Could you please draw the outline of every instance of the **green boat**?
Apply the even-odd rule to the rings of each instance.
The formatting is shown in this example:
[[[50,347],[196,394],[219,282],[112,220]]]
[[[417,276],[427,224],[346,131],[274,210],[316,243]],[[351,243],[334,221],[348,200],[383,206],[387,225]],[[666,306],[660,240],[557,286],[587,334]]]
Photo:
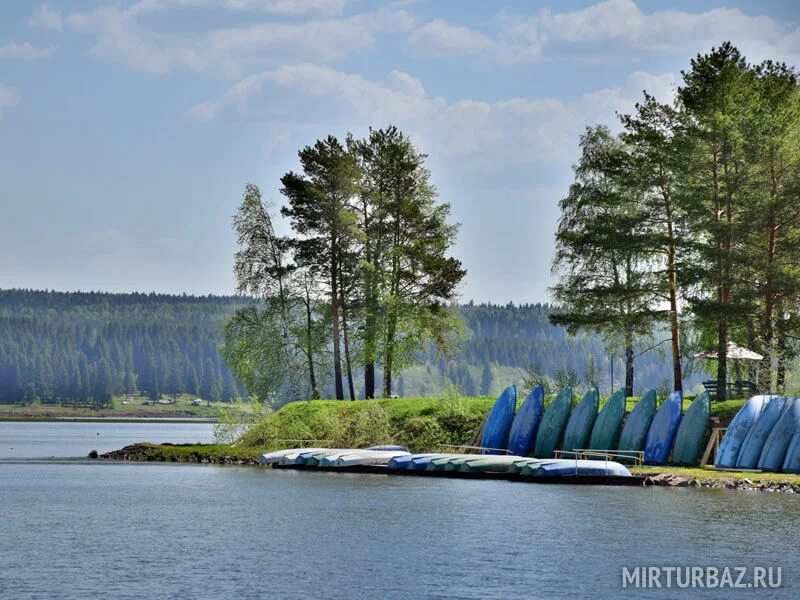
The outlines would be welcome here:
[[[698,464],[709,421],[710,409],[709,395],[706,391],[696,397],[682,418],[676,437],[673,453],[673,464],[694,466]]]
[[[512,463],[508,468],[506,472],[509,473],[522,473],[525,467],[535,467],[541,464],[550,460],[557,460],[555,459],[546,459],[526,458],[522,458],[524,459],[519,459]]]
[[[452,461],[470,458],[476,458],[482,455],[472,454],[454,454],[450,455],[446,455],[432,460],[426,465],[426,470],[437,471],[442,470],[446,470],[447,465]]]
[[[655,390],[650,390],[640,399],[628,415],[619,440],[618,449],[622,451],[642,451],[644,447],[645,442],[649,428],[656,411],[656,394]]]
[[[572,412],[566,427],[564,434],[562,446],[563,450],[571,452],[587,448],[590,436],[597,416],[599,404],[599,392],[596,387],[586,392],[581,400]]]
[[[533,454],[536,458],[552,458],[561,441],[572,407],[572,388],[564,388],[553,401],[545,412],[539,428]]]
[[[522,461],[529,462],[534,459],[528,459],[513,455],[500,455],[498,456],[486,456],[474,459],[467,459],[462,462],[459,470],[462,472],[498,472],[505,473],[516,463]]]
[[[615,449],[621,431],[626,405],[626,398],[624,390],[619,390],[608,398],[602,409],[598,415],[593,427],[588,448],[594,450],[610,450]]]

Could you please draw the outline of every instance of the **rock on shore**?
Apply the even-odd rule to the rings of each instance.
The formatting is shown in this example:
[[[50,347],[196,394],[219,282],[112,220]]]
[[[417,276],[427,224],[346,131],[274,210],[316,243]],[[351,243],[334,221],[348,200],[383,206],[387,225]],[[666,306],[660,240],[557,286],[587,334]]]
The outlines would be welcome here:
[[[699,487],[721,489],[733,489],[747,491],[759,491],[793,493],[800,493],[800,484],[794,485],[787,481],[765,483],[761,482],[754,482],[748,478],[740,479],[716,480],[708,479],[688,478],[672,473],[664,472],[647,477],[645,485],[676,487]]]

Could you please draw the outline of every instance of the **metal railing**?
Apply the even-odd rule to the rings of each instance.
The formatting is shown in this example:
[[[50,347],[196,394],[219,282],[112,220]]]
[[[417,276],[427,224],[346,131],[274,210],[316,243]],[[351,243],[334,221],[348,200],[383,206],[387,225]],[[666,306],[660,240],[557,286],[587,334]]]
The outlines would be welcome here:
[[[460,445],[438,444],[437,448],[450,448],[460,450],[466,454],[478,454],[483,451],[489,451],[500,454],[512,455],[511,451],[507,449],[501,449],[470,445]],[[469,452],[466,450],[474,451],[476,452]]]
[[[642,466],[644,451],[620,450],[605,450],[583,449],[577,449],[573,451],[555,450],[555,458],[569,457],[573,457],[577,460],[582,459],[598,458],[603,459],[607,462],[614,459],[632,460],[636,466]]]

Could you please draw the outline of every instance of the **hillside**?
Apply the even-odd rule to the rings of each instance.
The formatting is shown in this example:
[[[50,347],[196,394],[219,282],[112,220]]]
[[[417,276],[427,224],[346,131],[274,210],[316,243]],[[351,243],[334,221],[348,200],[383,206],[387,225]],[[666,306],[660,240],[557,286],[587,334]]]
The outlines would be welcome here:
[[[106,406],[114,396],[139,392],[154,398],[185,393],[211,400],[230,401],[243,393],[217,352],[223,319],[238,307],[249,302],[248,298],[151,294],[70,293],[20,290],[0,290],[0,403],[58,403],[68,405]],[[548,323],[549,306],[540,304],[501,306],[469,303],[458,308],[468,329],[468,337],[456,355],[441,359],[432,348],[419,354],[417,364],[400,374],[396,391],[402,396],[438,396],[452,383],[468,396],[495,395],[509,382],[521,382],[529,366],[553,379],[571,370],[582,384],[593,377],[604,389],[610,385],[609,363],[603,341],[594,335],[569,336],[564,329]],[[668,359],[654,351],[636,359],[636,390],[660,386],[669,375]],[[622,360],[616,362],[615,386],[621,384]],[[323,385],[323,394],[331,395],[332,385]],[[688,381],[690,388],[700,377]]]

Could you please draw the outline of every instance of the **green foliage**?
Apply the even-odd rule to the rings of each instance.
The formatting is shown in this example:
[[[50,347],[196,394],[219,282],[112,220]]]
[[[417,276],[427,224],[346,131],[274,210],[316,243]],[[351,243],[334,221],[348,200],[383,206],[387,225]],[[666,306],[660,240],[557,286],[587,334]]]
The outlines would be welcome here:
[[[365,401],[356,403],[333,401],[316,401],[288,404],[256,425],[242,437],[239,445],[267,449],[308,445],[319,443],[332,447],[361,447],[375,444],[398,443],[417,451],[423,451],[441,444],[467,444],[495,399],[489,398],[462,398],[449,394],[442,398],[415,398]]]
[[[658,322],[669,328],[672,347],[674,389],[682,389],[680,298],[690,313],[703,350],[715,349],[719,395],[723,400],[729,375],[728,341],[736,341],[765,355],[760,374],[764,386],[784,390],[800,327],[800,270],[795,259],[800,251],[800,85],[795,69],[769,60],[754,66],[728,41],[708,53],[695,57],[685,72],[673,107],[662,105],[646,94],[632,115],[621,115],[622,132],[616,136],[604,127],[590,127],[580,139],[582,154],[575,168],[575,182],[560,205],[562,213],[556,238],[554,269],[560,277],[552,292],[559,305],[552,321],[576,330],[600,331],[610,341],[619,338],[626,353],[626,389],[631,395],[636,344],[650,346],[646,338]]]

